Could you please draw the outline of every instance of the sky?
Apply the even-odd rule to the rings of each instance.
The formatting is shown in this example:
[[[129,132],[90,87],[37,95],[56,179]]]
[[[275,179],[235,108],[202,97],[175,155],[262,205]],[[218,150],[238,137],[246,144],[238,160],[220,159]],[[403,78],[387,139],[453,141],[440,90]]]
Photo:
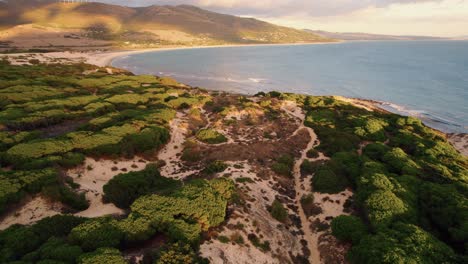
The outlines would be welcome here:
[[[418,35],[452,37],[461,36],[468,36],[468,0],[323,0],[319,1],[315,0],[97,0],[102,2],[133,6],[144,6],[154,4],[191,4],[213,11],[242,16],[253,17],[282,25],[299,28],[316,29],[338,32],[359,32],[402,35]]]

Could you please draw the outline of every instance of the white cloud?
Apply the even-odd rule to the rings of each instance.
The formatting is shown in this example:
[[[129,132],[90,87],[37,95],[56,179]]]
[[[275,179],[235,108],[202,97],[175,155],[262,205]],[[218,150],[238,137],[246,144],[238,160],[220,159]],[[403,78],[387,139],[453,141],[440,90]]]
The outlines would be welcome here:
[[[371,6],[348,13],[337,15],[317,17],[311,16],[305,12],[298,12],[289,15],[276,17],[264,17],[264,19],[280,24],[302,28],[323,29],[323,30],[347,32],[362,32],[392,34],[421,35],[451,36],[468,35],[468,0],[444,0],[442,1],[428,2],[396,3],[381,7],[375,6]]]

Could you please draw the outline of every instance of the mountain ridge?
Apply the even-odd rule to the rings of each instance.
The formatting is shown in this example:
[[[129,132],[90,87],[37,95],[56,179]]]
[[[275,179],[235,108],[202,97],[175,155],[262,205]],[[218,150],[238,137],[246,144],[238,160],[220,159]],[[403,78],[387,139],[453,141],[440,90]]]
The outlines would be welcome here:
[[[100,3],[59,3],[48,1],[29,1],[21,0],[17,2],[9,1],[0,6],[0,27],[16,31],[12,28],[24,25],[31,25],[36,31],[41,30],[45,31],[41,38],[51,35],[49,40],[43,41],[41,45],[52,46],[61,46],[53,42],[52,38],[59,38],[62,47],[73,45],[73,41],[63,41],[66,35],[74,34],[73,38],[92,40],[106,41],[108,45],[133,48],[141,48],[174,45],[205,45],[240,44],[308,43],[333,41],[334,40],[301,30],[280,26],[252,18],[246,18],[213,12],[189,5],[154,5],[146,7],[130,7]],[[0,31],[0,41],[18,43],[14,38],[2,38]],[[10,33],[16,37],[29,34],[23,30],[21,34],[16,32]],[[60,30],[60,34],[53,34]],[[35,39],[40,32],[36,32]],[[29,42],[22,39],[22,43]]]
[[[449,38],[426,36],[400,35],[393,35],[377,34],[358,32],[333,32],[321,30],[317,30],[303,29],[307,32],[313,33],[321,36],[335,39],[344,40],[444,40]]]

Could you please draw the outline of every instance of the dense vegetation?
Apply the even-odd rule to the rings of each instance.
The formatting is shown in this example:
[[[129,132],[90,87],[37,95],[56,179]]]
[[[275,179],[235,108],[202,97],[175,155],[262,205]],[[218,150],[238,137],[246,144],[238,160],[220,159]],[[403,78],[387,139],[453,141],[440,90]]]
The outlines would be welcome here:
[[[332,220],[332,232],[338,239],[353,245],[347,257],[353,263],[467,263],[468,235],[468,162],[444,139],[444,135],[426,127],[417,119],[377,111],[371,112],[329,97],[318,97],[284,94],[273,92],[268,94],[270,100],[291,99],[298,101],[306,112],[306,125],[312,127],[320,140],[320,146],[308,153],[308,157],[317,157],[321,152],[331,159],[317,162],[303,161],[301,171],[313,175],[312,185],[314,192],[339,193],[348,188],[353,188],[355,215],[340,216]],[[134,76],[116,69],[110,74],[104,69],[88,65],[54,65],[14,66],[1,62],[0,67],[0,213],[20,201],[28,194],[40,194],[67,205],[72,211],[85,210],[88,205],[84,195],[75,191],[76,185],[66,174],[66,170],[82,164],[86,157],[131,157],[137,154],[150,155],[169,140],[168,124],[179,110],[191,112],[211,99],[201,90],[184,88],[172,80],[149,76]],[[225,178],[178,181],[162,177],[156,165],[149,164],[143,171],[118,174],[104,186],[104,199],[129,213],[119,218],[107,217],[89,219],[64,215],[44,219],[31,226],[13,226],[0,233],[0,263],[125,263],[124,250],[162,236],[165,244],[147,256],[154,263],[203,263],[197,252],[203,234],[224,222],[228,203],[234,193],[234,183]],[[284,180],[290,180],[295,158],[283,152],[266,165]],[[216,159],[204,163],[198,178],[208,178],[227,169],[228,163]],[[200,141],[213,144],[226,142],[226,137],[213,129],[201,129],[194,136]],[[289,221],[288,208],[276,198],[268,209],[274,219],[284,223]],[[269,241],[252,233],[247,238],[256,247],[265,252],[271,250]],[[180,157],[184,160],[195,162],[201,160],[187,148]],[[302,202],[312,215],[313,196],[303,197]],[[242,236],[236,236],[230,240],[240,245],[245,242]],[[280,118],[280,113],[271,112],[266,118]],[[218,236],[219,241],[229,242],[229,237]],[[220,108],[217,113],[227,112],[229,107]],[[238,183],[247,182],[247,178],[237,178]],[[187,146],[196,145],[194,140],[187,142]],[[207,107],[217,108],[212,101]]]
[[[52,263],[126,263],[119,250],[137,243],[143,242],[160,233],[164,234],[176,244],[154,251],[154,259],[162,263],[170,263],[171,257],[182,260],[187,259],[201,261],[198,257],[195,250],[199,243],[201,232],[205,231],[222,223],[225,218],[227,203],[231,196],[234,186],[230,180],[222,178],[210,181],[198,180],[187,183],[182,187],[178,185],[172,185],[172,189],[167,188],[165,195],[153,194],[142,196],[131,205],[131,212],[128,217],[120,220],[108,217],[89,219],[63,215],[46,218],[31,226],[13,226],[0,233],[0,262],[4,263],[19,260],[23,263],[37,262]],[[145,172],[151,172],[152,167]]]
[[[104,186],[105,200],[112,203],[121,208],[127,208],[139,197],[147,194],[156,193],[164,193],[171,190],[180,185],[181,182],[160,176],[159,172],[155,165],[148,165],[144,171],[132,172],[118,175],[113,178]]]
[[[71,65],[53,65],[13,66],[1,61],[0,66],[0,167],[9,167],[11,171],[0,171],[0,213],[9,204],[19,201],[26,193],[36,193],[41,192],[54,200],[58,200],[77,210],[82,210],[88,207],[84,195],[76,194],[60,176],[63,169],[74,167],[82,163],[85,155],[98,157],[105,156],[131,156],[156,150],[169,140],[168,122],[174,117],[176,108],[204,104],[208,97],[193,90],[192,94],[171,79],[148,76],[135,76],[114,68],[114,74],[110,74],[104,69],[85,64]],[[131,184],[125,177],[119,177],[108,189],[110,198],[112,190],[119,189],[118,185],[133,185],[138,188],[135,178]],[[126,201],[115,202],[122,207],[128,207],[136,197],[128,197]],[[155,186],[144,186],[150,188]]]
[[[295,98],[302,103],[307,113],[306,125],[312,127],[318,135],[321,143],[317,149],[332,158],[328,161],[315,164],[306,161],[302,166],[302,170],[311,173],[315,173],[312,184],[315,191],[330,193],[338,193],[349,187],[354,189],[360,219],[355,217],[338,217],[332,221],[333,234],[340,239],[352,242],[353,247],[347,256],[352,263],[443,263],[466,262],[468,234],[468,160],[463,157],[445,140],[443,135],[423,125],[419,119],[375,111],[371,112],[337,100],[331,97],[296,97]]]

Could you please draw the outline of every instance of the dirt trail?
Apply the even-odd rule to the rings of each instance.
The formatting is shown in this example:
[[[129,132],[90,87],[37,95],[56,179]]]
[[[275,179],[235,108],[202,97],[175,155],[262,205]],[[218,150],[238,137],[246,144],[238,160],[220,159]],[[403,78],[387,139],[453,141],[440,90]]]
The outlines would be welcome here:
[[[297,118],[302,122],[294,134],[303,129],[307,130],[311,138],[306,148],[301,153],[301,157],[295,162],[293,170],[295,185],[296,198],[295,201],[296,205],[299,209],[298,211],[301,222],[303,233],[304,231],[304,238],[307,242],[311,254],[309,257],[309,262],[313,264],[320,263],[320,252],[318,248],[319,242],[319,236],[311,231],[310,224],[311,224],[308,218],[305,214],[301,202],[301,198],[309,193],[305,190],[301,175],[301,165],[307,158],[307,152],[315,147],[317,140],[317,136],[312,128],[304,126],[305,116],[300,107],[297,106],[295,102],[290,101],[286,101],[281,109],[291,116]]]
[[[188,125],[187,114],[183,112],[177,112],[176,117],[170,122],[171,138],[169,143],[160,151],[158,155],[158,159],[164,161],[166,163],[160,170],[161,175],[165,177],[177,179],[183,179],[199,171],[182,171],[180,166],[181,162],[180,158],[184,149],[183,145],[186,140],[186,137],[188,133]]]

